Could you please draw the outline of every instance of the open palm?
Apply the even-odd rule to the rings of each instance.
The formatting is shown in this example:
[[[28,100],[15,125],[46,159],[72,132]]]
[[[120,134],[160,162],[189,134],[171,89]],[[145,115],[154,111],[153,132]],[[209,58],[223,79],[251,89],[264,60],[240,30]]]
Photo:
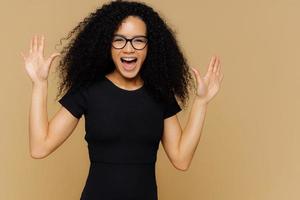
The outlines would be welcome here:
[[[214,55],[211,59],[207,72],[204,77],[201,77],[199,71],[196,69],[192,67],[192,69],[196,78],[197,84],[197,90],[196,94],[197,98],[200,98],[203,102],[207,103],[215,96],[218,91],[220,87],[220,85],[224,75],[220,72],[220,61],[218,57]]]
[[[48,76],[50,67],[52,62],[55,57],[60,55],[60,53],[53,53],[49,58],[45,59],[44,56],[44,36],[39,37],[36,35],[31,39],[30,46],[30,47],[28,55],[23,55],[25,54],[21,52],[21,54],[25,63],[25,68],[27,73],[31,79],[34,83],[36,82],[47,81]]]

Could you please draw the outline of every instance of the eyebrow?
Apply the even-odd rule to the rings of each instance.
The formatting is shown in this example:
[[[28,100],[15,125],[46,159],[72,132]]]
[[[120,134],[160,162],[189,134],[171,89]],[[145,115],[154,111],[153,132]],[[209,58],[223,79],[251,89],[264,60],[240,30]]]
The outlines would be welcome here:
[[[148,37],[145,35],[136,35],[131,38],[138,37]],[[114,34],[114,36],[119,36],[127,38],[125,35],[119,34]]]

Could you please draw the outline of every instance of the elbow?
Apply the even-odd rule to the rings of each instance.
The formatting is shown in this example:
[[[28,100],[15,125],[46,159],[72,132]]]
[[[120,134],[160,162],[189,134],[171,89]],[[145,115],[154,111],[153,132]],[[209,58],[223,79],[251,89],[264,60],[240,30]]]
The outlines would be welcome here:
[[[45,150],[39,149],[40,150],[35,149],[37,150],[32,150],[31,149],[30,154],[33,159],[42,159],[48,156],[48,154]]]
[[[46,157],[48,155],[40,153],[31,152],[31,157],[34,159],[42,159]]]
[[[186,172],[189,168],[189,163],[187,162],[179,162],[175,164],[173,164],[176,169],[181,171]]]
[[[175,168],[180,171],[185,172],[190,168],[187,166],[176,166]]]
[[[38,142],[32,142],[31,141],[29,150],[30,152],[30,156],[34,159],[42,159],[46,157],[50,154],[50,148],[48,148],[46,141],[39,141],[41,142],[36,143]]]
[[[181,171],[186,172],[189,168],[191,161],[192,160],[188,158],[183,156],[178,155],[175,160],[174,158],[173,161],[174,162],[172,162],[175,168]]]

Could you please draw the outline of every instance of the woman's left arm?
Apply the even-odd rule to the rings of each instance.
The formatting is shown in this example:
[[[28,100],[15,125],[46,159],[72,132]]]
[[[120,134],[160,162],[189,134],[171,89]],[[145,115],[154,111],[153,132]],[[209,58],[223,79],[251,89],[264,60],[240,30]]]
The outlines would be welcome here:
[[[206,75],[202,79],[199,72],[194,68],[192,68],[196,78],[197,82],[197,92],[195,96],[191,110],[189,114],[187,123],[183,131],[182,130],[176,115],[165,119],[164,124],[164,131],[162,139],[162,144],[168,156],[172,163],[176,168],[184,171],[188,169],[192,160],[193,156],[198,144],[200,139],[206,113],[207,107],[209,102],[216,94],[220,88],[220,84],[223,78],[223,74],[220,73],[220,60],[215,55],[211,59]]]

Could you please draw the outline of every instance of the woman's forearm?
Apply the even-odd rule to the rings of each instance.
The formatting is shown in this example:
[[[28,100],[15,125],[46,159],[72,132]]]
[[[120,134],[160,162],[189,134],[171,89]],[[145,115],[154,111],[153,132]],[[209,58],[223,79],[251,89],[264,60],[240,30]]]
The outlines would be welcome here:
[[[47,101],[48,85],[48,84],[46,80],[45,82],[35,83],[33,83],[32,88],[32,96],[29,114],[29,134],[30,152],[32,157],[37,158],[41,157],[45,153],[45,149],[43,147],[44,142],[47,135],[48,125]]]
[[[207,108],[208,104],[204,102],[197,98],[197,96],[196,96],[193,103],[189,116],[188,120],[182,134],[179,146],[179,150],[180,158],[182,158],[182,161],[186,167],[187,169],[190,164],[192,160],[195,151],[199,142],[201,135],[202,129],[204,122]]]

